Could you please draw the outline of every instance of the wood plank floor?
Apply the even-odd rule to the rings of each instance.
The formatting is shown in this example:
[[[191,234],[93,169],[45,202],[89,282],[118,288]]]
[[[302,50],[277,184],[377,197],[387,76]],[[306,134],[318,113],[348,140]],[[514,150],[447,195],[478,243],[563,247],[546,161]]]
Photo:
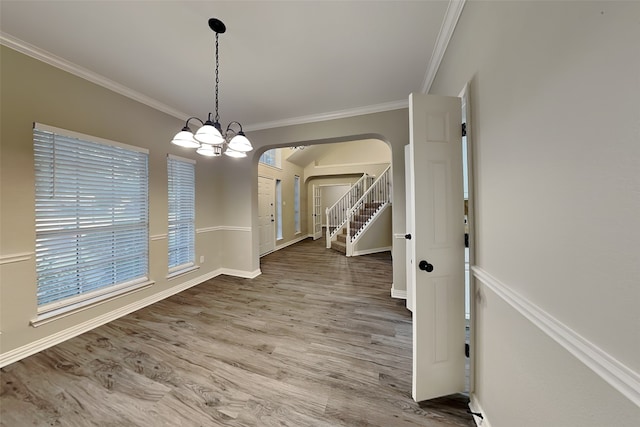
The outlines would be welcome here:
[[[411,318],[402,301],[389,298],[392,277],[390,253],[349,258],[323,247],[323,241],[306,240],[262,258],[262,275],[252,280],[221,276],[1,369],[0,425],[10,427],[35,426],[213,426],[475,426],[466,409],[467,398],[457,395],[418,405],[411,400]]]

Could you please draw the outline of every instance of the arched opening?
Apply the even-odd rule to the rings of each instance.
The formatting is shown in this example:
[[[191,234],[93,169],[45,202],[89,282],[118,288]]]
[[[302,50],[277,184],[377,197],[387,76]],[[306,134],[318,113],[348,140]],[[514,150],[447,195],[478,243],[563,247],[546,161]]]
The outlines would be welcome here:
[[[299,145],[289,145],[264,147],[254,155],[258,183],[258,252],[262,256],[313,236],[318,225],[326,226],[325,209],[342,197],[347,190],[365,176],[371,181],[380,176],[391,164],[391,151],[389,145],[381,139],[353,137],[342,142],[327,142],[309,141]],[[391,219],[390,211],[386,219],[388,226],[371,230],[369,234],[386,233],[373,242],[363,241],[372,253],[391,249]],[[383,241],[387,244],[371,247],[375,241]]]
[[[256,152],[253,167],[257,169],[258,254],[262,256],[309,238],[318,238],[322,233],[320,226],[326,231],[326,210],[342,197],[354,185],[366,177],[369,185],[390,167],[392,155],[389,145],[381,139],[368,137],[362,139],[346,137],[344,141],[330,142],[307,141],[298,145],[267,146]],[[383,252],[391,250],[391,209],[388,213],[369,227],[366,238],[360,243],[360,251],[352,254]]]

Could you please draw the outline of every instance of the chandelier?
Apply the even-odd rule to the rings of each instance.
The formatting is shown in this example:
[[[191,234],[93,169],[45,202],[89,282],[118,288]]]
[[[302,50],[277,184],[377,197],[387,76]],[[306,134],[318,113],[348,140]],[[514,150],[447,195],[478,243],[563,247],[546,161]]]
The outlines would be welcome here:
[[[231,157],[245,157],[253,148],[250,142],[246,137],[239,122],[234,121],[229,124],[223,134],[219,120],[219,104],[218,100],[219,70],[218,37],[227,30],[223,22],[215,18],[210,18],[208,22],[209,26],[215,34],[215,116],[212,122],[212,113],[208,114],[207,120],[203,121],[197,117],[189,117],[181,131],[175,135],[171,142],[176,145],[188,148],[196,148],[198,154],[211,157],[219,156],[223,153]],[[202,125],[194,135],[188,124],[192,120],[199,121]]]

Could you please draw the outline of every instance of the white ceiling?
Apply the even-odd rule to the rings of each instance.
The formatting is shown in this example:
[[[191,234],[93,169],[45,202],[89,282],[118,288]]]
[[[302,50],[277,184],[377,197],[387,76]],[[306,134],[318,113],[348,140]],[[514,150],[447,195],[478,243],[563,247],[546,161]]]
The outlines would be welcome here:
[[[227,32],[220,35],[220,113],[222,125],[235,119],[251,130],[296,120],[303,121],[348,111],[382,110],[405,104],[410,93],[425,90],[430,62],[439,33],[447,16],[449,1],[153,1],[57,1],[1,0],[0,5],[0,27],[3,44],[46,57],[76,72],[180,118],[194,115],[203,118],[214,106],[214,34],[206,24],[211,16],[220,19],[227,25]]]

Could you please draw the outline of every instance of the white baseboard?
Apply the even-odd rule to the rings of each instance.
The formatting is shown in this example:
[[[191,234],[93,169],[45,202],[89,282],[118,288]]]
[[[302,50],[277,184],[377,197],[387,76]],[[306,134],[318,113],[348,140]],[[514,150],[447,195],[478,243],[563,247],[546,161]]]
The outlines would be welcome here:
[[[478,266],[473,266],[471,269],[475,278],[481,282],[519,313],[530,321],[609,384],[638,406],[640,406],[640,375],[617,359],[585,338],[553,316],[522,296]]]
[[[30,343],[7,352],[0,355],[0,367],[3,367],[74,337],[126,315],[192,287],[222,274],[222,269],[218,269],[197,277],[181,284],[157,293],[94,318]]]
[[[276,246],[274,250],[275,251],[277,251],[284,248],[289,246],[300,242],[308,238],[313,238],[313,235],[302,235],[295,239],[285,243]]]
[[[407,291],[405,290],[396,290],[392,284],[391,292],[391,296],[392,298],[403,299],[407,300]]]
[[[260,269],[252,271],[239,270],[224,268],[219,269],[220,273],[231,276],[244,278],[251,279],[255,278],[262,274]]]
[[[483,416],[481,417],[474,415],[473,416],[474,421],[478,427],[491,427],[491,425],[487,418],[487,417],[480,404],[478,400],[476,395],[472,393],[470,396],[470,401],[468,406],[472,413],[480,414]]]
[[[60,343],[145,307],[223,274],[238,277],[253,279],[261,274],[261,270],[249,271],[221,268],[194,278],[178,285],[152,295],[122,307],[43,338],[2,354],[0,354],[0,368],[15,362]]]
[[[382,248],[364,249],[366,250],[354,251],[351,256],[358,256],[371,254],[389,251],[393,250],[392,249],[392,247],[380,247]]]

